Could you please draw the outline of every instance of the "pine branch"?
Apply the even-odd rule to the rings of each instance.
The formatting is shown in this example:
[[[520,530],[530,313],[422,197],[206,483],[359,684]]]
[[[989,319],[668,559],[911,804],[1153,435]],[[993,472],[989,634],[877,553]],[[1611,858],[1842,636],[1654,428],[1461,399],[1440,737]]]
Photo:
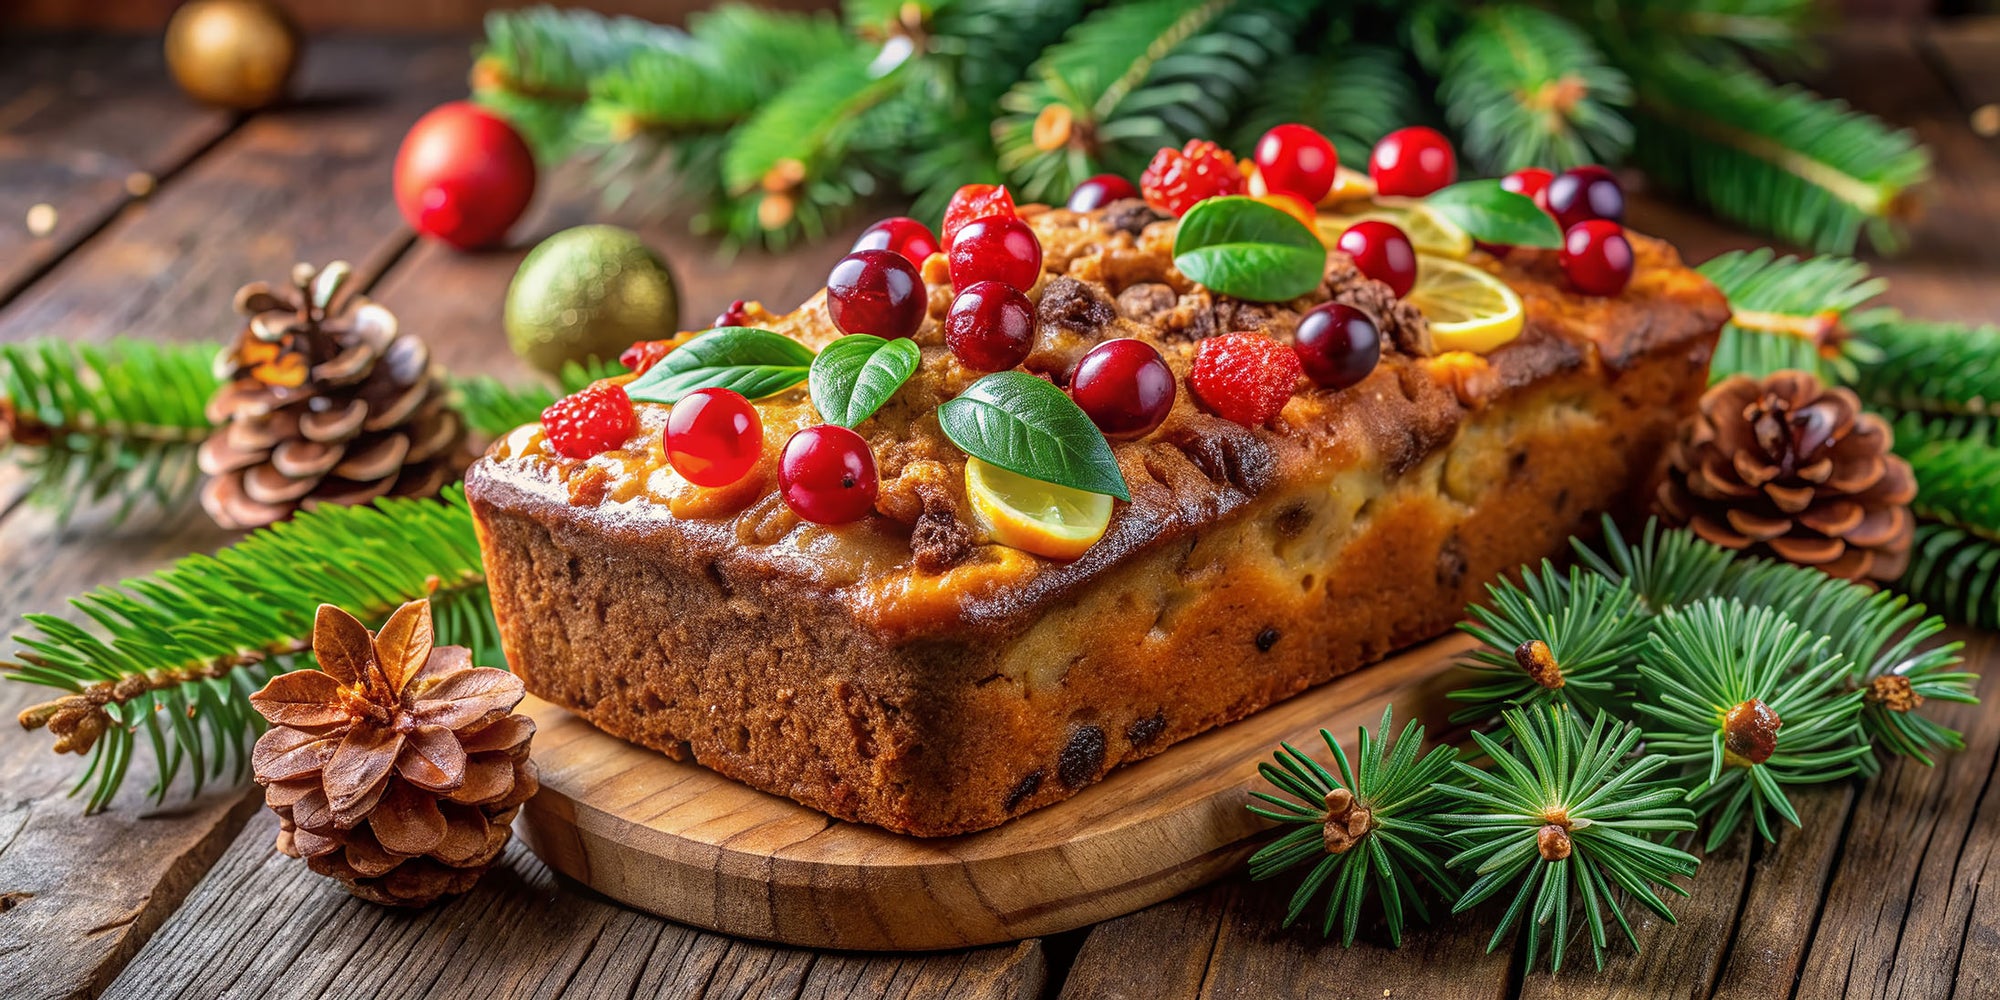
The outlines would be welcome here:
[[[411,598],[433,597],[439,642],[469,646],[480,663],[502,663],[477,543],[462,487],[453,487],[438,500],[385,498],[363,507],[322,507],[255,533],[211,556],[190,556],[159,572],[97,589],[70,602],[95,631],[54,615],[31,614],[8,678],[70,692],[21,713],[24,728],[47,728],[56,738],[56,751],[92,754],[76,789],[92,786],[88,810],[104,808],[119,789],[143,730],[160,765],[151,796],[162,799],[185,764],[198,788],[229,770],[237,781],[245,774],[247,748],[264,726],[245,698],[308,653],[315,609],[324,601],[373,622]]]
[[[1660,754],[1635,757],[1640,731],[1597,714],[1586,729],[1577,715],[1565,709],[1544,705],[1505,711],[1506,743],[1474,731],[1472,738],[1494,764],[1487,770],[1454,763],[1464,783],[1438,789],[1462,811],[1435,817],[1464,849],[1447,862],[1451,868],[1470,868],[1478,877],[1452,907],[1459,914],[1517,884],[1518,888],[1487,948],[1490,953],[1517,923],[1525,924],[1529,966],[1538,961],[1546,928],[1551,971],[1560,971],[1571,935],[1571,912],[1580,908],[1586,920],[1597,968],[1601,970],[1608,939],[1603,912],[1608,910],[1636,951],[1639,941],[1615,900],[1614,887],[1671,923],[1674,919],[1658,889],[1689,895],[1673,878],[1693,876],[1699,862],[1692,856],[1654,838],[1695,828],[1694,816],[1682,803],[1682,790],[1649,780],[1671,762]]]
[[[1772,233],[1792,243],[1828,252],[1853,253],[1865,233],[1878,249],[1893,249],[1900,243],[1899,228],[1913,209],[1915,188],[1930,178],[1930,155],[1907,130],[1896,130],[1838,100],[1825,99],[1797,86],[1775,84],[1745,64],[1712,65],[1686,57],[1650,55],[1637,49],[1623,54],[1638,93],[1639,130],[1632,157],[1661,186],[1702,203],[1725,218]]]
[[[1796,56],[1804,45],[1806,32],[1817,18],[1818,6],[1813,0],[1624,0],[1612,5],[1590,0],[1564,0],[1558,7],[1601,33],[1613,35],[1626,44],[1647,44],[1659,51],[1674,51],[1711,60],[1725,59],[1743,49],[1774,57]]]
[[[1312,868],[1293,896],[1284,924],[1291,926],[1331,882],[1321,933],[1329,938],[1339,924],[1344,946],[1353,944],[1362,906],[1371,893],[1379,900],[1392,943],[1400,945],[1406,909],[1429,921],[1418,884],[1455,893],[1455,882],[1435,858],[1444,834],[1431,815],[1439,801],[1440,787],[1451,780],[1456,751],[1440,745],[1419,757],[1425,729],[1413,721],[1392,738],[1393,708],[1386,709],[1373,737],[1365,726],[1359,729],[1355,768],[1330,732],[1319,731],[1339,770],[1339,777],[1287,743],[1259,771],[1281,794],[1254,792],[1250,812],[1295,828],[1259,850],[1250,860],[1252,879],[1263,880],[1309,863]]]
[[[1657,614],[1715,594],[1736,559],[1736,553],[1707,542],[1684,530],[1662,530],[1657,518],[1648,518],[1636,544],[1628,543],[1609,514],[1601,518],[1603,552],[1572,538],[1572,547],[1581,562],[1614,583],[1626,584],[1651,612]]]
[[[760,107],[825,59],[852,52],[856,47],[833,17],[769,11],[745,4],[731,3],[692,17],[686,42],[652,45],[633,51],[614,68],[596,75],[590,80],[588,116],[592,139],[621,141],[643,132],[669,135],[720,130],[748,119]]]
[[[1000,164],[1015,187],[1018,201],[1061,201],[1079,181],[1101,171],[1136,177],[1154,151],[1190,138],[1220,135],[1231,116],[1258,86],[1264,66],[1288,53],[1309,6],[1308,0],[1138,0],[1097,10],[1046,51],[1024,78],[1000,99],[1002,114],[992,125]]]
[[[1469,14],[1467,28],[1444,50],[1437,97],[1446,119],[1459,134],[1464,156],[1490,174],[1536,165],[1557,169],[1589,163],[1620,160],[1633,141],[1632,126],[1620,110],[1630,103],[1633,89],[1625,74],[1609,63],[1588,36],[1563,16],[1519,3],[1478,7]]]
[[[1982,628],[2000,628],[2000,545],[1959,528],[1941,524],[1919,523],[1913,545],[1910,565],[1896,586],[1960,623]]]
[[[1488,684],[1451,690],[1448,699],[1473,703],[1450,716],[1453,723],[1495,721],[1505,709],[1550,704],[1572,709],[1580,718],[1611,710],[1630,700],[1630,664],[1648,628],[1648,613],[1628,585],[1573,566],[1565,579],[1546,559],[1538,571],[1524,567],[1519,585],[1510,581],[1488,585],[1489,603],[1468,608],[1471,620],[1458,626],[1485,644],[1461,664],[1490,678]]]
[[[1997,420],[1992,417],[1934,417],[1907,412],[1894,421],[1895,451],[1909,461],[1916,476],[1919,492],[1911,507],[1919,516],[1948,524],[1991,541],[2000,541],[2000,437],[1995,437]]]
[[[1345,41],[1316,52],[1292,54],[1270,67],[1251,97],[1251,104],[1237,117],[1231,148],[1249,151],[1268,128],[1291,121],[1313,126],[1333,141],[1344,165],[1363,170],[1374,145],[1385,134],[1426,115],[1416,85],[1396,51],[1382,47]]]
[[[1712,383],[1737,373],[1760,378],[1782,369],[1806,369],[1830,384],[1855,382],[1861,366],[1879,363],[1883,353],[1867,339],[1853,336],[1842,320],[1850,312],[1886,290],[1887,281],[1869,276],[1866,264],[1842,257],[1798,258],[1763,249],[1727,252],[1696,268],[1725,294],[1735,315],[1722,332],[1709,370]]]
[[[486,36],[476,56],[471,82],[474,98],[502,113],[519,129],[544,161],[557,161],[573,150],[575,121],[587,101],[592,78],[622,63],[638,51],[685,49],[690,44],[682,32],[627,17],[608,17],[585,11],[537,7],[516,11],[489,12],[485,21]]]
[[[452,379],[456,397],[454,403],[472,431],[483,438],[496,438],[522,425],[537,422],[543,410],[557,400],[557,393],[538,381],[513,387],[490,376],[473,376]],[[571,361],[565,364],[558,377],[561,394],[573,393],[594,381],[624,372],[623,366],[594,358],[589,367]]]
[[[1860,366],[1854,386],[1866,403],[1876,406],[1938,414],[1971,414],[2000,413],[2000,326],[1909,320],[1893,310],[1871,310],[1849,320],[1854,336],[1879,352],[1878,357]]]

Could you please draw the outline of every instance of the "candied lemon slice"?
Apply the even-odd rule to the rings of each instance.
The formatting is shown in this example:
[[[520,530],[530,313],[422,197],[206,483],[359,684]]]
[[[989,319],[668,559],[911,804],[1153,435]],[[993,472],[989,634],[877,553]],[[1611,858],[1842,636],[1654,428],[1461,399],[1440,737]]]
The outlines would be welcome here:
[[[996,542],[1052,559],[1069,560],[1079,557],[1105,533],[1114,507],[1112,497],[1036,480],[969,457],[965,472],[965,482],[973,513],[980,525]]]
[[[1475,266],[1457,260],[1419,254],[1417,282],[1405,299],[1420,310],[1429,322],[1436,348],[1440,351],[1458,350],[1486,353],[1514,339],[1523,329],[1524,307],[1520,297],[1498,277]]]
[[[1321,199],[1319,205],[1329,207],[1373,197],[1378,193],[1374,182],[1368,172],[1352,170],[1343,166],[1337,168],[1335,179],[1326,196]]]
[[[1358,221],[1377,220],[1391,223],[1403,231],[1419,253],[1458,259],[1464,259],[1473,248],[1473,241],[1467,233],[1417,199],[1383,198],[1342,208],[1356,214],[1321,213],[1318,217],[1318,229],[1322,242],[1332,248],[1342,233]]]

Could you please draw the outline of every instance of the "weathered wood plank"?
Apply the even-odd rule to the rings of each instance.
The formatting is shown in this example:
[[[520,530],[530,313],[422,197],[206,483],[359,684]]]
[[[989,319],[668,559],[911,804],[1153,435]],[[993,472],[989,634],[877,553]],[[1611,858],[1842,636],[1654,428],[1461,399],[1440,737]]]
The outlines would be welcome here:
[[[260,811],[215,867],[106,992],[106,997],[169,1000],[224,996],[310,998],[686,997],[705,1000],[883,998],[902,1000],[1033,1000],[1047,977],[1045,960],[1036,942],[964,952],[901,957],[820,954],[708,934],[625,910],[550,872],[516,841],[474,892],[425,911],[404,912],[361,902],[271,847],[277,819]]]
[[[0,303],[138,197],[227,132],[236,119],[230,113],[198,106],[172,87],[157,38],[96,39],[16,36],[0,42],[0,186]],[[54,211],[53,227],[42,236],[29,231],[29,211],[38,204]]]
[[[230,295],[251,277],[281,277],[299,254],[322,260],[339,253],[386,262],[408,240],[382,206],[397,135],[426,107],[461,89],[465,52],[462,44],[329,45],[330,57],[304,84],[324,99],[254,119],[187,170],[142,212],[127,213],[0,313],[0,337],[19,338],[50,332],[87,340],[127,331],[144,336],[221,338],[231,332]],[[17,900],[0,915],[0,979],[10,996],[61,997],[97,992],[110,980],[228,845],[255,805],[241,788],[218,789],[190,801],[178,790],[163,808],[147,808],[142,794],[153,774],[148,752],[110,813],[85,818],[79,802],[62,797],[82,762],[50,754],[48,734],[23,732],[10,721],[15,712],[49,694],[43,689],[9,683],[0,691],[0,817],[0,895]],[[58,610],[63,599],[89,587],[148,570],[190,551],[213,549],[229,538],[199,516],[136,524],[116,533],[87,517],[65,538],[46,512],[17,509],[0,521],[0,609],[11,624],[22,612]]]
[[[1229,905],[1241,891],[1239,879],[1228,879],[1219,884],[1096,926],[1087,936],[1065,980],[1060,1000],[1197,1000]],[[1144,961],[1134,961],[1134,954],[1144,954]],[[1143,951],[1134,950],[1143,942]]]
[[[1786,830],[1775,844],[1759,844],[1740,912],[1734,920],[1734,936],[1713,995],[1720,997],[1768,997],[1786,995],[1792,987],[1817,923],[1827,879],[1851,816],[1857,783],[1845,782],[1798,791],[1792,798],[1801,820],[1800,828]]]

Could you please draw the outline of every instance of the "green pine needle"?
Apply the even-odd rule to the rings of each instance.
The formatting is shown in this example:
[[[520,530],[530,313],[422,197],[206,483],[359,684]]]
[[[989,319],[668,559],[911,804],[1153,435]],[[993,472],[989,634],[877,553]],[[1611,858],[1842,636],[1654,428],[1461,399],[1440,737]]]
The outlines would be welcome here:
[[[1628,543],[1609,514],[1601,518],[1603,552],[1572,538],[1572,549],[1587,566],[1614,583],[1627,583],[1649,610],[1656,614],[1713,594],[1720,585],[1737,554],[1709,543],[1684,530],[1663,530],[1657,518],[1648,518],[1636,544]]]
[[[1565,577],[1546,559],[1538,571],[1524,567],[1519,584],[1507,580],[1487,587],[1489,602],[1469,608],[1471,619],[1458,626],[1484,644],[1462,664],[1490,678],[1488,683],[1451,690],[1449,699],[1473,703],[1451,715],[1454,723],[1496,720],[1503,710],[1545,703],[1568,707],[1586,716],[1614,708],[1629,698],[1631,661],[1648,627],[1648,613],[1627,584],[1610,582],[1605,576],[1573,566]]]
[[[2000,414],[2000,327],[1948,322],[1929,322],[1906,319],[1894,310],[1871,310],[1850,320],[1853,335],[1874,347],[1879,356],[1860,367],[1854,386],[1867,404],[1939,414]]]
[[[1593,0],[1563,0],[1558,6],[1592,28],[1619,38],[1627,44],[1645,44],[1660,50],[1673,50],[1708,59],[1722,60],[1744,49],[1776,57],[1796,56],[1819,10],[1815,0],[1624,0],[1612,5]]]
[[[1700,813],[1712,814],[1706,846],[1713,851],[1749,816],[1763,839],[1776,839],[1775,817],[1799,825],[1783,786],[1830,781],[1857,772],[1870,748],[1858,719],[1864,695],[1842,683],[1850,669],[1840,655],[1828,652],[1829,638],[1811,633],[1771,608],[1747,607],[1739,601],[1711,598],[1665,613],[1641,655],[1640,682],[1643,696],[1632,706],[1642,719],[1649,748],[1688,768],[1695,783],[1689,797]]]
[[[1881,278],[1870,278],[1866,264],[1847,258],[1828,256],[1806,259],[1778,255],[1770,248],[1725,253],[1696,268],[1725,294],[1736,316],[1722,331],[1710,368],[1711,382],[1737,373],[1760,378],[1783,369],[1808,370],[1828,383],[1853,383],[1861,366],[1880,362],[1883,353],[1868,339],[1848,336],[1842,321],[1847,313],[1880,294],[1888,284]]]
[[[1362,907],[1371,892],[1379,901],[1392,943],[1400,945],[1406,910],[1430,920],[1418,885],[1455,893],[1455,882],[1437,861],[1443,834],[1431,816],[1439,801],[1439,788],[1451,780],[1455,750],[1439,746],[1420,756],[1425,729],[1413,721],[1392,739],[1393,708],[1387,709],[1373,735],[1361,726],[1354,767],[1330,732],[1319,732],[1339,768],[1338,776],[1287,743],[1259,771],[1281,794],[1255,792],[1250,812],[1295,828],[1259,850],[1250,860],[1251,877],[1260,881],[1309,863],[1312,868],[1292,898],[1284,926],[1300,918],[1321,890],[1332,885],[1320,931],[1330,938],[1339,925],[1344,946],[1353,944]]]
[[[1251,151],[1264,132],[1275,125],[1295,122],[1312,126],[1333,141],[1343,165],[1364,170],[1374,144],[1389,132],[1420,119],[1425,115],[1416,84],[1396,51],[1385,47],[1348,42],[1310,53],[1296,53],[1277,62],[1266,71],[1247,108],[1235,118],[1231,149]]]
[[[1621,159],[1633,141],[1632,125],[1620,110],[1632,100],[1631,84],[1624,72],[1609,64],[1588,36],[1565,17],[1539,8],[1514,3],[1479,7],[1469,14],[1468,27],[1445,49],[1437,97],[1446,119],[1459,134],[1462,153],[1485,172],[1499,174],[1531,165],[1556,169]]]
[[[518,128],[544,161],[558,161],[575,149],[575,123],[589,96],[591,79],[616,67],[636,53],[655,49],[677,50],[688,46],[686,36],[677,30],[626,17],[608,17],[588,11],[535,7],[516,11],[493,11],[485,19],[485,39],[478,51],[471,84],[475,98],[500,112]]]
[[[1905,412],[1894,423],[1895,451],[1910,463],[1918,484],[1918,494],[1911,507],[1920,517],[1949,524],[1992,541],[2000,541],[2000,435],[2000,421],[1993,417],[1937,417]]]
[[[23,725],[50,728],[62,749],[92,753],[76,791],[90,786],[89,811],[106,807],[119,789],[143,731],[160,765],[151,796],[162,800],[185,764],[197,789],[228,770],[240,781],[247,766],[247,748],[264,727],[245,699],[273,675],[304,663],[317,605],[333,603],[368,621],[379,620],[407,600],[432,597],[439,643],[469,646],[480,664],[503,666],[472,519],[461,487],[452,487],[438,500],[385,498],[363,507],[325,506],[249,535],[212,555],[192,555],[159,572],[100,588],[71,601],[77,612],[96,627],[86,628],[56,615],[30,614],[9,679],[48,686],[71,694],[22,713]]]
[[[1670,764],[1668,757],[1651,753],[1634,759],[1641,733],[1598,713],[1587,727],[1568,709],[1545,705],[1505,711],[1506,743],[1474,731],[1472,738],[1494,764],[1487,770],[1456,762],[1463,785],[1439,787],[1460,811],[1435,817],[1463,849],[1447,862],[1453,869],[1469,869],[1477,878],[1452,907],[1459,914],[1513,886],[1514,896],[1487,948],[1490,953],[1518,923],[1525,925],[1529,967],[1539,960],[1546,935],[1551,971],[1561,971],[1571,933],[1572,912],[1582,910],[1598,968],[1602,970],[1608,939],[1604,915],[1608,910],[1636,951],[1639,941],[1617,902],[1614,889],[1636,900],[1671,924],[1675,920],[1658,890],[1689,894],[1674,878],[1693,876],[1699,862],[1688,853],[1658,841],[1660,836],[1695,829],[1694,814],[1682,804],[1682,789],[1650,780]]]
[[[1919,523],[1913,543],[1910,564],[1897,586],[1958,622],[1981,628],[2000,629],[2000,545],[1963,529],[1941,524]]]

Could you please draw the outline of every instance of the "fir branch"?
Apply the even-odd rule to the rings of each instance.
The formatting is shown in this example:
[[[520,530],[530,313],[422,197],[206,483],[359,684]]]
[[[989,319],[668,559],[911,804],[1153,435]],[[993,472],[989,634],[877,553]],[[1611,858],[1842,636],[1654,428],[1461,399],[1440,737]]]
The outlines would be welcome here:
[[[615,68],[591,78],[588,115],[592,139],[622,141],[643,132],[671,134],[713,131],[741,122],[823,60],[856,50],[833,16],[768,11],[746,4],[730,3],[691,17],[687,44],[657,44],[633,51]]]
[[[1806,369],[1828,383],[1853,383],[1862,365],[1878,363],[1883,355],[1869,340],[1851,336],[1842,318],[1886,289],[1886,280],[1870,277],[1866,265],[1851,259],[1831,256],[1806,259],[1778,255],[1768,248],[1725,253],[1696,268],[1728,297],[1734,315],[1721,334],[1710,368],[1711,383],[1738,373],[1760,378],[1782,369]]]
[[[1622,61],[1634,77],[1641,120],[1632,158],[1661,186],[1697,200],[1725,218],[1772,233],[1791,243],[1824,251],[1853,253],[1865,232],[1878,249],[1893,249],[1900,243],[1899,226],[1913,212],[1915,188],[1930,177],[1930,156],[1909,131],[1894,129],[1840,101],[1823,98],[1797,86],[1774,84],[1747,64],[1709,64],[1683,56],[1646,54],[1635,49]]]
[[[1612,582],[1626,584],[1650,611],[1657,614],[1714,594],[1736,560],[1736,553],[1704,541],[1686,530],[1663,530],[1657,518],[1648,518],[1636,544],[1628,543],[1608,513],[1601,518],[1604,552],[1599,552],[1578,538],[1572,538],[1572,548],[1583,563]]]
[[[197,789],[230,769],[237,781],[245,774],[247,748],[264,727],[245,699],[272,675],[295,667],[308,651],[316,606],[329,602],[372,622],[411,598],[433,597],[439,642],[469,646],[480,664],[503,664],[477,543],[462,487],[453,487],[438,500],[385,498],[363,507],[325,506],[252,534],[211,556],[192,555],[159,572],[95,590],[70,602],[96,631],[51,614],[27,615],[29,631],[15,637],[22,649],[6,676],[69,693],[20,713],[25,729],[46,728],[56,737],[56,751],[92,754],[76,790],[92,786],[87,809],[97,811],[113,800],[133,757],[137,734],[143,729],[161,766],[151,796],[162,799],[185,764]]]
[[[1938,417],[1906,412],[1894,422],[1895,452],[1910,462],[1918,484],[1918,494],[1911,507],[1918,516],[1951,525],[1991,541],[2000,541],[2000,437],[1996,437],[1996,419],[1992,417]]]
[[[1616,901],[1614,886],[1670,923],[1674,919],[1658,889],[1688,894],[1673,878],[1693,876],[1699,862],[1686,852],[1656,841],[1660,835],[1695,829],[1694,816],[1682,803],[1681,789],[1648,780],[1671,763],[1667,757],[1654,753],[1633,759],[1641,733],[1596,714],[1588,728],[1568,709],[1544,705],[1505,711],[1506,744],[1476,731],[1471,737],[1494,764],[1489,770],[1454,763],[1465,784],[1439,788],[1461,811],[1436,817],[1438,823],[1456,828],[1450,836],[1464,848],[1447,863],[1452,868],[1469,868],[1478,877],[1452,907],[1459,914],[1512,886],[1519,886],[1487,948],[1490,953],[1517,923],[1525,923],[1529,966],[1538,961],[1546,928],[1551,971],[1560,971],[1569,939],[1572,910],[1583,910],[1597,967],[1601,970],[1608,939],[1603,913],[1608,910],[1636,951],[1640,943]]]
[[[1612,5],[1593,0],[1564,0],[1559,7],[1600,32],[1613,34],[1627,44],[1642,44],[1708,59],[1723,59],[1743,49],[1774,57],[1796,56],[1803,44],[1805,33],[1815,19],[1818,5],[1812,0],[1622,0]]]
[[[1910,564],[1897,586],[1958,622],[1982,628],[2000,628],[2000,545],[1958,528],[1946,525],[1919,523],[1912,547]]]
[[[1870,749],[1858,720],[1863,694],[1842,686],[1849,667],[1839,654],[1828,652],[1829,639],[1812,634],[1772,608],[1746,607],[1741,601],[1712,598],[1664,613],[1640,658],[1641,697],[1633,706],[1643,721],[1648,747],[1685,766],[1696,783],[1688,795],[1699,813],[1711,814],[1706,849],[1714,850],[1749,816],[1763,839],[1775,840],[1774,815],[1796,825],[1800,822],[1783,786],[1830,781],[1856,772]]]
[[[1854,336],[1872,346],[1879,356],[1860,366],[1854,386],[1867,404],[1935,414],[2000,414],[2000,327],[1948,322],[1927,322],[1908,319],[1891,309],[1872,310],[1849,319]]]
[[[1571,708],[1581,717],[1613,709],[1630,695],[1629,666],[1649,624],[1645,608],[1626,583],[1611,583],[1605,576],[1572,566],[1566,578],[1546,559],[1538,571],[1524,567],[1519,584],[1508,581],[1488,585],[1489,602],[1467,609],[1471,619],[1458,627],[1484,643],[1461,664],[1491,679],[1483,685],[1453,689],[1446,697],[1473,704],[1451,715],[1454,723],[1494,720],[1503,710],[1547,703]]]
[[[1250,860],[1252,879],[1263,880],[1309,863],[1312,868],[1293,896],[1284,924],[1291,926],[1331,882],[1320,932],[1329,938],[1339,924],[1344,946],[1353,944],[1361,909],[1371,891],[1379,900],[1392,943],[1400,945],[1406,909],[1429,921],[1418,884],[1455,893],[1455,882],[1435,858],[1444,834],[1432,818],[1442,784],[1450,782],[1456,750],[1440,745],[1419,757],[1425,729],[1413,721],[1392,738],[1393,708],[1387,708],[1372,737],[1366,726],[1359,728],[1356,769],[1330,732],[1319,731],[1339,770],[1338,776],[1287,743],[1274,756],[1276,762],[1259,764],[1259,771],[1281,794],[1254,792],[1250,812],[1295,828],[1260,849]]]
[[[1397,52],[1381,46],[1344,42],[1316,52],[1292,54],[1268,68],[1249,105],[1237,118],[1231,148],[1249,151],[1268,128],[1287,122],[1303,123],[1317,129],[1333,141],[1343,164],[1354,169],[1365,169],[1371,150],[1383,135],[1425,116],[1416,85]]]
[[[588,99],[591,79],[623,63],[635,53],[648,50],[683,50],[690,44],[682,32],[627,17],[609,17],[582,10],[560,10],[544,6],[515,11],[493,11],[485,19],[485,39],[477,53],[470,81],[474,97],[503,114],[519,129],[544,161],[559,160],[574,148],[574,122]]]
[[[1536,164],[1554,169],[1620,159],[1633,142],[1632,126],[1621,111],[1632,99],[1631,83],[1623,72],[1608,63],[1589,36],[1559,14],[1520,4],[1481,5],[1469,14],[1467,27],[1444,52],[1437,97],[1446,119],[1459,134],[1464,155],[1487,173],[1501,173]]]
[[[451,382],[455,395],[454,404],[474,434],[490,439],[503,435],[517,427],[539,421],[542,411],[557,400],[558,393],[539,381],[512,387],[491,376],[454,377]],[[566,362],[558,376],[561,394],[574,393],[590,383],[626,371],[619,363],[594,358],[588,366]]]

